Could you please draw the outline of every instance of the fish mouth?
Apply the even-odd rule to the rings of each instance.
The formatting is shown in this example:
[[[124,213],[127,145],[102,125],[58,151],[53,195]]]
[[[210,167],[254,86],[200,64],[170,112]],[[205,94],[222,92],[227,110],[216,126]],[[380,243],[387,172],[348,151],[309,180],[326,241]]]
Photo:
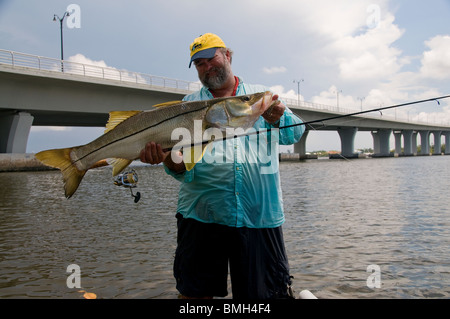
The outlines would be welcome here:
[[[271,106],[272,102],[273,93],[269,91],[266,91],[261,99],[256,102],[252,107],[253,114],[256,114],[261,115]]]
[[[267,91],[264,96],[263,98],[264,112],[270,107],[272,103],[273,93],[269,91]]]

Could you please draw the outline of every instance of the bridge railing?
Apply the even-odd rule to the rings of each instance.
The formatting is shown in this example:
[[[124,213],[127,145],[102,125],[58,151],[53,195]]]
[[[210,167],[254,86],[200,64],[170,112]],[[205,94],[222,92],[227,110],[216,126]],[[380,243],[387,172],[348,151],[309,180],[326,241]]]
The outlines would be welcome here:
[[[401,115],[394,110],[386,110],[381,112],[375,111],[357,115],[359,117],[363,117],[375,119],[381,119],[383,120],[400,122],[411,123],[423,125],[429,125],[446,126],[450,127],[450,122],[444,119],[436,120],[435,116],[432,119],[428,118],[425,120],[420,119],[418,113],[417,115],[409,114],[409,113]],[[281,97],[286,104],[291,108],[300,108],[312,109],[321,111],[325,112],[347,114],[356,113],[360,111],[368,111],[369,109],[339,107],[304,101],[298,101],[298,99],[294,99]]]
[[[199,90],[202,85],[198,82],[192,82],[140,73],[127,71],[100,65],[91,65],[75,62],[50,58],[11,51],[4,50],[0,49],[0,63],[10,65],[14,67],[24,67],[47,71],[79,75],[87,77],[92,77],[118,81],[149,85],[154,87],[158,87],[176,89],[189,92]]]
[[[193,82],[140,73],[121,70],[103,65],[90,65],[81,63],[33,55],[0,49],[0,64],[5,64],[13,66],[37,69],[47,71],[79,75],[87,77],[91,77],[147,85],[154,87],[176,89],[186,93],[199,90],[202,85],[198,82]],[[281,97],[289,107],[296,108],[307,108],[327,112],[347,114],[357,112],[358,110],[303,101]],[[406,117],[387,115],[389,112],[378,113],[378,112],[364,114],[359,116],[374,118],[420,124],[437,124],[443,126],[450,126],[448,121],[445,122],[413,120],[413,117],[408,115]]]

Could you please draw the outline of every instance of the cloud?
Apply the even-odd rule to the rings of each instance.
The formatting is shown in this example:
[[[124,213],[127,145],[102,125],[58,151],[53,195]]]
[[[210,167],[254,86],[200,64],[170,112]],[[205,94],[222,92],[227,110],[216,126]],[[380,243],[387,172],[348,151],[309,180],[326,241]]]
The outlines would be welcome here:
[[[425,51],[421,54],[407,48],[412,36],[404,38],[409,29],[409,24],[395,18],[399,7],[389,0],[377,1],[376,5],[372,0],[352,1],[328,1],[324,0],[291,2],[280,0],[275,8],[269,0],[261,0],[259,4],[262,10],[257,14],[276,14],[282,10],[285,18],[283,28],[289,29],[301,45],[289,46],[292,51],[291,60],[283,61],[286,71],[303,75],[307,80],[308,86],[304,92],[314,92],[308,101],[337,107],[337,92],[343,90],[339,94],[339,108],[359,111],[361,107],[365,110],[411,101],[426,99],[446,94],[442,80],[450,78],[450,35],[433,36],[428,39],[414,38],[414,49],[425,43]],[[423,120],[427,112],[433,112],[433,116],[429,115],[428,120],[437,119],[450,120],[450,101],[442,100],[440,106],[426,104],[384,111],[383,116],[397,116],[398,119]],[[270,88],[275,92],[296,102],[297,96],[295,89],[287,91],[281,84]],[[263,68],[264,74],[274,74],[277,68]],[[288,87],[287,80],[283,84]],[[288,36],[282,40],[289,40]],[[328,89],[323,89],[322,84]]]
[[[338,64],[340,77],[345,80],[350,81],[370,80],[372,81],[384,79],[400,71],[401,67],[408,63],[410,60],[402,57],[402,51],[394,47],[393,43],[402,37],[404,31],[394,24],[395,19],[393,15],[387,14],[385,19],[380,21],[377,27],[369,29],[366,32],[356,36],[346,36],[338,39],[329,47],[334,53]]]
[[[375,16],[372,9],[373,5],[373,1],[369,0],[355,1],[337,1],[317,0],[315,1],[301,1],[297,10],[302,23],[302,28],[307,28],[316,35],[324,37],[330,40],[342,38],[356,33],[368,28],[368,19],[374,17],[377,22],[382,16]],[[378,14],[385,10],[387,1],[382,0],[377,3]],[[372,24],[373,19],[370,19]]]
[[[284,73],[287,71],[286,67],[282,66],[280,67],[269,67],[271,68],[265,67],[263,68],[263,72],[267,74]]]
[[[440,112],[421,112],[417,114],[413,114],[411,117],[412,122],[413,121],[418,121],[428,123],[438,123],[444,125],[450,125],[450,106],[444,106]]]
[[[286,92],[285,93],[285,88],[281,85],[270,86],[269,90],[275,94],[278,94],[282,100],[286,103],[291,104],[295,104],[298,102],[298,98],[302,101],[304,101],[304,98],[301,94],[299,98],[298,93],[291,89]]]
[[[119,80],[121,78],[120,71],[115,68],[109,66],[102,60],[96,61],[89,58],[80,53],[71,56],[66,60],[70,63],[65,64],[65,69],[63,70],[67,73],[71,73],[78,74],[86,76],[113,79]]]
[[[108,67],[104,60],[96,61],[88,58],[82,54],[80,53],[79,53],[72,56],[71,56],[67,59],[68,61],[77,63],[95,66],[102,67]]]
[[[421,62],[422,63],[421,72],[424,77],[436,79],[441,79],[439,80],[450,78],[450,35],[438,35],[427,41],[426,40],[425,45],[430,49],[424,52]]]
[[[443,85],[439,80],[450,79],[450,35],[437,35],[424,42],[426,49],[421,56],[421,65],[412,65],[416,58],[408,55],[397,47],[398,40],[402,39],[406,29],[400,28],[396,23],[394,14],[384,8],[378,22],[369,28],[368,21],[363,22],[355,16],[353,21],[346,22],[343,26],[338,25],[336,18],[332,18],[330,23],[338,29],[333,31],[329,24],[317,30],[328,40],[328,44],[323,46],[322,53],[326,58],[322,64],[335,69],[329,72],[336,75],[329,90],[323,90],[311,98],[311,102],[337,106],[337,88],[344,90],[339,95],[339,107],[354,108],[361,108],[360,98],[364,98],[363,103],[363,109],[374,108],[391,105],[401,102],[419,100],[444,95],[438,88]],[[427,105],[417,105],[417,106],[382,112],[386,115],[394,115],[399,118],[423,120],[427,112],[420,111]],[[442,100],[440,109],[427,117],[429,121],[433,118],[445,121],[450,121],[449,104],[448,100]],[[351,18],[355,12],[344,13],[347,18]],[[324,11],[328,18],[330,6]],[[437,81],[430,83],[430,79]],[[406,72],[405,66],[409,68]],[[341,8],[338,12],[343,12]]]
[[[312,102],[314,103],[337,107],[339,106],[340,111],[348,110],[353,112],[357,109],[361,102],[356,98],[350,95],[346,95],[343,91],[337,88],[336,86],[332,85],[327,91],[323,91],[317,96],[313,97]]]
[[[151,84],[148,78],[141,74],[136,73],[125,70],[120,70],[114,67],[108,66],[104,60],[100,60],[96,61],[89,58],[80,53],[74,55],[69,57],[67,60],[69,63],[65,64],[65,73],[71,73],[78,74],[86,76],[97,77],[113,80],[125,81],[138,83],[145,84]]]
[[[316,90],[315,96],[309,99],[314,102],[332,105],[337,105],[337,94],[331,92],[341,88],[344,92],[339,97],[339,105],[360,108],[361,102],[357,97],[365,97],[364,104],[378,106],[382,104],[387,105],[397,99],[403,99],[408,97],[408,91],[422,89],[417,81],[419,75],[402,72],[403,68],[411,64],[413,58],[406,55],[396,44],[406,32],[396,22],[394,14],[389,10],[389,0],[378,1],[375,6],[371,0],[355,1],[334,1],[318,0],[313,2],[309,1],[303,1],[293,4],[282,1],[277,4],[287,10],[288,16],[285,21],[296,21],[291,30],[300,36],[302,45],[295,50],[303,58],[292,57],[293,61],[300,61],[298,68],[301,74],[307,77],[310,88],[318,87],[317,82],[327,85],[328,90]],[[270,69],[266,68],[264,72],[268,74]],[[288,64],[289,70],[293,67]],[[265,1],[261,1],[264,7]]]

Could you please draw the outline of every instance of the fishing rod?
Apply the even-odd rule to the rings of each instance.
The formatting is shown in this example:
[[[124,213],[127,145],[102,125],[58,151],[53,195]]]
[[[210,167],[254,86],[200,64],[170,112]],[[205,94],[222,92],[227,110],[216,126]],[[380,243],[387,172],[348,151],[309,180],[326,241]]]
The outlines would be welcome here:
[[[279,129],[284,129],[293,127],[301,125],[308,125],[316,123],[321,123],[325,121],[328,121],[336,119],[348,117],[369,113],[376,112],[380,112],[383,116],[382,111],[390,109],[422,103],[435,101],[440,105],[439,100],[443,99],[450,98],[450,95],[446,95],[438,97],[411,102],[410,102],[383,107],[361,111],[340,115],[338,115],[319,120],[315,120],[301,123],[293,124],[278,128]]]
[[[439,97],[404,103],[362,111],[352,113],[333,116],[327,118],[298,123],[279,127],[270,128],[263,130],[249,132],[239,135],[226,136],[225,138],[210,140],[204,140],[200,142],[188,144],[183,146],[176,146],[162,150],[166,152],[171,151],[175,148],[179,150],[190,147],[201,146],[213,142],[217,142],[246,136],[255,135],[262,133],[270,132],[273,130],[280,130],[304,125],[304,126],[317,123],[321,123],[332,120],[364,114],[375,112],[379,112],[383,115],[382,111],[399,107],[417,104],[434,101],[440,105],[439,100],[443,99],[450,98],[450,95],[447,95]],[[137,203],[140,199],[141,195],[138,191],[136,195],[134,195],[131,189],[135,187],[138,180],[137,173],[133,170],[130,172],[126,172],[116,177],[115,185],[122,186],[130,189],[132,197],[134,197],[134,202]],[[271,110],[275,104],[274,104],[268,109]]]
[[[450,95],[445,95],[443,96],[410,102],[388,106],[345,114],[333,116],[327,118],[288,125],[281,127],[276,127],[252,132],[248,132],[240,135],[227,136],[221,139],[214,139],[213,142],[217,142],[232,139],[253,135],[257,135],[261,133],[271,132],[273,130],[278,130],[290,128],[298,126],[304,126],[327,121],[348,117],[375,112],[380,112],[383,116],[382,111],[395,108],[412,105],[419,104],[427,102],[437,102],[439,106],[440,104],[439,100],[450,98]],[[213,141],[210,140],[204,140],[200,142],[192,143],[189,145],[185,145],[177,146],[178,149],[198,146],[207,144]],[[164,151],[171,151],[174,147],[164,149]]]

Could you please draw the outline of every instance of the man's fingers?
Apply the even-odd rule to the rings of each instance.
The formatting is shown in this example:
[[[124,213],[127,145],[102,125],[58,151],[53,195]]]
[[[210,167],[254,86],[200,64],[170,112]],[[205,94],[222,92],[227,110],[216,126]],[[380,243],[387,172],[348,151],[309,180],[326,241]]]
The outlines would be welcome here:
[[[164,161],[167,156],[170,152],[164,152],[160,144],[156,144],[155,142],[150,142],[145,145],[144,149],[141,150],[140,155],[140,160],[145,163],[152,164],[158,164]]]
[[[141,149],[140,157],[141,161],[145,163],[153,164],[154,162],[154,154],[156,151],[156,147],[155,143],[151,142],[150,142],[146,144],[144,149],[142,151]]]

